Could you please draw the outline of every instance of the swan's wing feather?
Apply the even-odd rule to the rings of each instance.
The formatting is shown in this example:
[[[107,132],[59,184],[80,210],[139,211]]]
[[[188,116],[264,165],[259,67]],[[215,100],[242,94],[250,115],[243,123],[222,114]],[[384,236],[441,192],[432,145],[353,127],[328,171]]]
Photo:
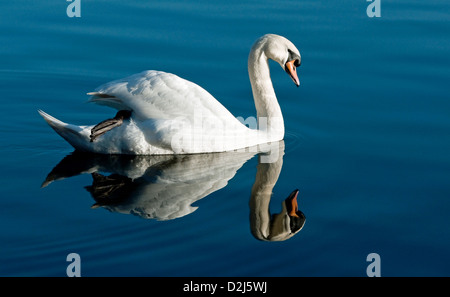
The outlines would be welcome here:
[[[96,104],[108,106],[114,108],[118,110],[128,109],[127,104],[123,103],[121,99],[109,94],[98,92],[90,92],[86,94],[92,96],[89,100],[89,102],[96,103]]]
[[[123,79],[113,81],[100,86],[95,92],[87,93],[93,96],[90,101],[98,104],[105,105],[118,109],[131,109],[140,119],[174,119],[178,117],[188,118],[196,116],[199,117],[209,117],[234,118],[229,111],[210,94],[205,90],[196,84],[181,78],[173,74],[157,71],[144,71],[144,72],[133,75]]]
[[[94,96],[100,98],[114,98],[116,97],[107,94],[103,94],[99,92],[91,92],[87,93],[87,95]]]
[[[122,119],[118,119],[112,118],[114,119],[108,119],[99,123],[91,129],[90,141],[92,142],[98,137],[104,134],[112,129],[121,125],[122,125],[123,121]]]
[[[143,133],[146,141],[155,147],[179,153],[188,153],[230,150],[235,144],[243,139],[248,142],[250,130],[245,126],[208,92],[199,86],[173,74],[157,71],[146,71],[126,78],[107,83],[99,87],[92,95],[91,102],[112,107],[120,110],[124,109],[133,111],[133,120]]]

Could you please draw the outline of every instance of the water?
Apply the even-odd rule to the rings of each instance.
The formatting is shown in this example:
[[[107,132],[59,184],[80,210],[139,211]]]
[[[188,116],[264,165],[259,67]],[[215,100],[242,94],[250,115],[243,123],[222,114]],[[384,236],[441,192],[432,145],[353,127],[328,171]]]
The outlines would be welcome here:
[[[366,14],[367,1],[229,1],[218,3],[207,1],[172,1],[161,3],[130,1],[81,1],[81,18],[69,18],[66,14],[67,1],[5,1],[0,8],[0,87],[2,91],[2,124],[0,130],[2,196],[0,200],[0,276],[65,276],[69,252],[81,255],[81,276],[366,276],[368,253],[380,254],[382,276],[449,276],[450,154],[450,104],[448,100],[450,11],[448,1],[381,1],[381,18],[369,18]],[[236,116],[255,116],[246,67],[248,52],[255,39],[266,33],[277,33],[290,39],[302,52],[302,66],[298,69],[301,85],[298,89],[275,63],[270,63],[273,82],[285,118],[286,134],[280,172],[268,207],[271,214],[283,212],[282,203],[294,189],[299,188],[299,208],[307,218],[303,228],[288,240],[273,242],[259,240],[253,234],[251,192],[258,169],[259,155],[224,158],[201,163],[196,160],[173,160],[157,165],[155,159],[100,158],[71,156],[72,148],[50,129],[37,112],[39,108],[67,122],[79,124],[93,124],[113,115],[115,111],[85,103],[87,93],[102,83],[148,69],[168,71],[199,84],[217,98]],[[107,177],[115,173],[113,181],[125,186],[112,205],[94,208],[92,171]],[[41,187],[47,176],[64,158],[74,161],[69,167],[56,167],[65,178]],[[120,201],[121,196],[141,194],[151,213],[131,211],[138,198]],[[149,202],[144,198],[159,192],[156,181],[164,178],[173,181],[177,176],[180,180]],[[186,187],[198,184],[198,190],[209,183],[211,191],[188,197]],[[148,174],[136,184],[123,177],[147,169]]]

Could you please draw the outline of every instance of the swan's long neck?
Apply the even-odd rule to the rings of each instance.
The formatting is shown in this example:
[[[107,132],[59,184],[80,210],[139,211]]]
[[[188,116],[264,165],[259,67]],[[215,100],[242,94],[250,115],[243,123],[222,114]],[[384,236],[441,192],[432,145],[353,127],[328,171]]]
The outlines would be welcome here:
[[[271,79],[270,74],[268,59],[263,49],[265,44],[259,42],[254,45],[250,53],[248,61],[248,70],[251,83],[254,100],[257,112],[258,125],[258,129],[263,132],[267,132],[268,140],[271,141],[275,141],[283,139],[284,135],[284,123],[280,107],[278,103]]]

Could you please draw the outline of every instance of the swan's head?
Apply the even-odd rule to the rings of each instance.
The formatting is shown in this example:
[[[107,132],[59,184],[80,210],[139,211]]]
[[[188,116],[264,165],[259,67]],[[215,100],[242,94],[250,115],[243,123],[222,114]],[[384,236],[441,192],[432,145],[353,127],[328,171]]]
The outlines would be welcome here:
[[[299,86],[300,82],[298,78],[296,68],[301,65],[301,56],[299,51],[291,41],[282,36],[273,34],[266,34],[259,39],[255,44],[261,46],[264,53],[265,53],[266,57],[275,61],[286,71],[297,86]]]

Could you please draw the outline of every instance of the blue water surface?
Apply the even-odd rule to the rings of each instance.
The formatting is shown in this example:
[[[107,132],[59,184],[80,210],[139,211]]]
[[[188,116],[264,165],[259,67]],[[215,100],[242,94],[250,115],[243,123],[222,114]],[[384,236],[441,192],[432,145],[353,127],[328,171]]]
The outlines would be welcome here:
[[[241,1],[174,0],[156,1],[81,0],[81,17],[68,17],[66,9],[70,1],[32,1],[3,1],[0,7],[0,82],[2,109],[0,136],[1,197],[0,202],[0,276],[66,276],[67,255],[74,252],[81,256],[81,276],[366,276],[368,254],[377,253],[380,257],[381,276],[450,276],[450,103],[449,99],[450,63],[450,5],[449,1],[381,0],[381,17],[369,18],[365,10],[370,3],[364,0],[326,1]],[[114,201],[113,205],[99,205],[90,191],[97,173],[106,177],[132,167],[147,169],[149,175],[137,184],[123,177],[113,180],[127,186],[119,196],[145,192],[143,187],[169,177],[191,171],[205,184],[215,179],[196,160],[172,161],[149,166],[155,159],[100,158],[72,155],[73,149],[46,124],[36,111],[41,109],[69,123],[94,124],[114,115],[114,110],[86,103],[87,93],[103,83],[149,69],[172,72],[205,88],[236,116],[256,116],[247,71],[248,52],[255,39],[266,33],[280,34],[292,41],[302,53],[302,66],[298,69],[301,85],[298,89],[276,63],[270,63],[273,83],[283,112],[286,129],[281,171],[266,212],[276,214],[283,211],[283,201],[294,189],[299,188],[299,208],[307,218],[303,228],[288,240],[266,241],[253,235],[251,192],[258,170],[264,170],[257,154],[241,159],[233,158],[216,166],[236,166],[234,174],[218,182],[222,187],[196,200],[186,202],[176,218],[163,211],[186,198],[180,187],[169,188],[152,203],[154,212],[146,218],[142,209],[126,209],[132,200]],[[68,162],[53,182],[46,184],[48,176],[64,159]],[[201,185],[195,178],[182,185]]]

